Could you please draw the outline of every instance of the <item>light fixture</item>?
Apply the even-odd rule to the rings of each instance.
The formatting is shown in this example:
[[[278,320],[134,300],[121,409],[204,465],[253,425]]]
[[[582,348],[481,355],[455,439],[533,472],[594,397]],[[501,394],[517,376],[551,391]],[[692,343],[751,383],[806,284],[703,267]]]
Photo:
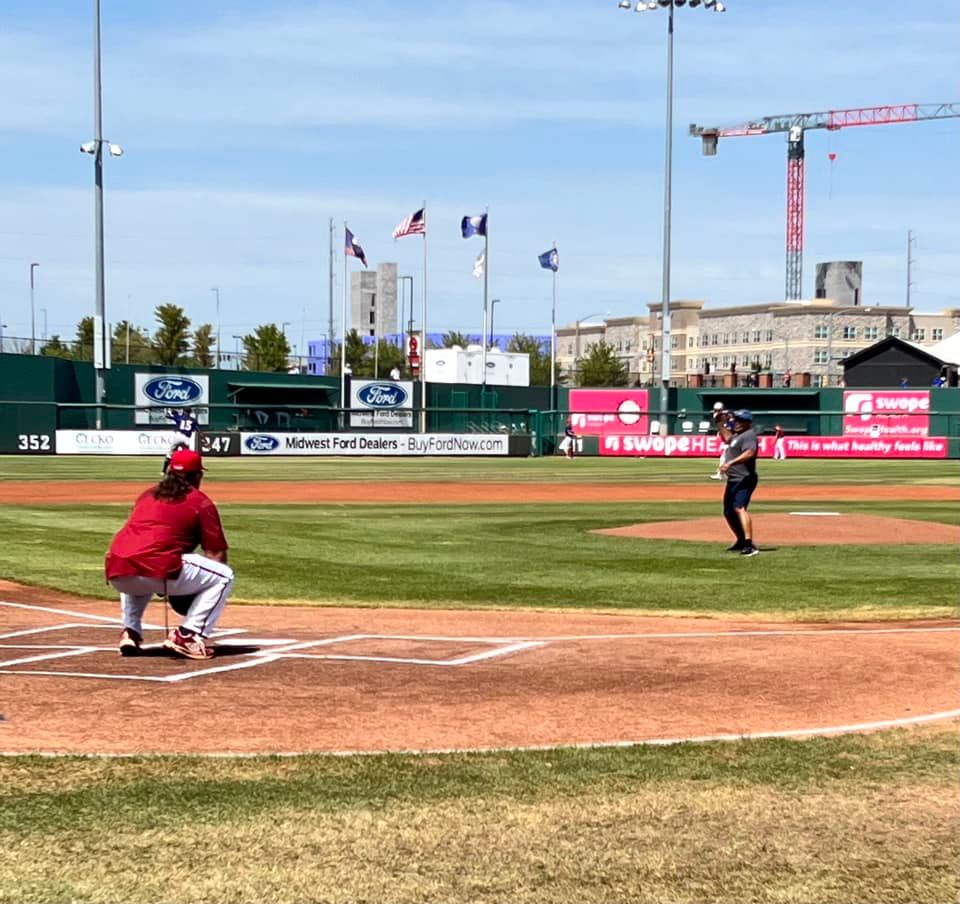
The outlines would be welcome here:
[[[685,4],[686,0],[674,0],[674,5],[677,7],[681,7]]]
[[[626,10],[630,10],[632,5],[630,0],[621,0],[618,4],[618,8]]]
[[[90,141],[85,143],[80,146],[80,151],[84,153],[90,154],[94,154],[96,150],[96,142]]]
[[[109,153],[114,157],[121,157],[124,152],[121,146],[117,144],[113,143],[109,143]]]
[[[726,8],[722,0],[717,0],[715,8],[715,11],[720,13],[725,12]]]
[[[716,5],[716,0],[704,0],[704,5],[705,9],[711,9]]]
[[[695,8],[699,6],[701,2],[701,0],[689,0],[689,5],[691,8]]]
[[[648,0],[646,5],[648,10],[654,10],[657,8],[657,4],[656,0]]]
[[[665,8],[670,6],[671,4],[671,0],[658,0],[659,6]]]

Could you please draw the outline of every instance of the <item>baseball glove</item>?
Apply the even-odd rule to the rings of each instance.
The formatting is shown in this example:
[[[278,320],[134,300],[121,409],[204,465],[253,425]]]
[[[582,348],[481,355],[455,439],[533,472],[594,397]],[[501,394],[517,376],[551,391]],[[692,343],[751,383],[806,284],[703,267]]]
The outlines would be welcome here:
[[[194,600],[196,595],[168,595],[168,601],[172,609],[180,616],[186,616]]]

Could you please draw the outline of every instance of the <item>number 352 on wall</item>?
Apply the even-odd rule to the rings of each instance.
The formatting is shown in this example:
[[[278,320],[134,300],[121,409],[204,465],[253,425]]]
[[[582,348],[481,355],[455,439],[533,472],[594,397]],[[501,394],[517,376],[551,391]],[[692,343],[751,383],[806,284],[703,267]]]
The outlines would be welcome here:
[[[52,440],[50,434],[18,434],[17,439],[17,451],[25,453],[47,453],[49,454],[54,452]]]

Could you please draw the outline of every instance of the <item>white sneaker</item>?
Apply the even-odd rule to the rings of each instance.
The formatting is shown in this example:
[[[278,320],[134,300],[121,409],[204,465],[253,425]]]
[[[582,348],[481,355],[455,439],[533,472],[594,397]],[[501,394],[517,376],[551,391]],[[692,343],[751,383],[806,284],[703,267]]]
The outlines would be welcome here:
[[[722,480],[723,476],[720,472],[716,472],[716,473],[709,475],[709,479],[716,480]]]

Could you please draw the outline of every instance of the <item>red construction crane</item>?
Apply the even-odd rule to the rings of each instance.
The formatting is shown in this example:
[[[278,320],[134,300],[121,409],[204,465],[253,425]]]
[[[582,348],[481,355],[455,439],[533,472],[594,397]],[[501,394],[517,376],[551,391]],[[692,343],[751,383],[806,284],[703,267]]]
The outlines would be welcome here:
[[[789,114],[765,117],[732,127],[705,127],[692,124],[689,130],[691,136],[701,137],[703,155],[716,156],[719,138],[761,135],[780,132],[787,134],[786,300],[795,300],[801,298],[804,201],[804,131],[814,129],[836,130],[849,127],[916,122],[937,119],[960,118],[960,103],[940,104],[910,104],[809,113]]]

